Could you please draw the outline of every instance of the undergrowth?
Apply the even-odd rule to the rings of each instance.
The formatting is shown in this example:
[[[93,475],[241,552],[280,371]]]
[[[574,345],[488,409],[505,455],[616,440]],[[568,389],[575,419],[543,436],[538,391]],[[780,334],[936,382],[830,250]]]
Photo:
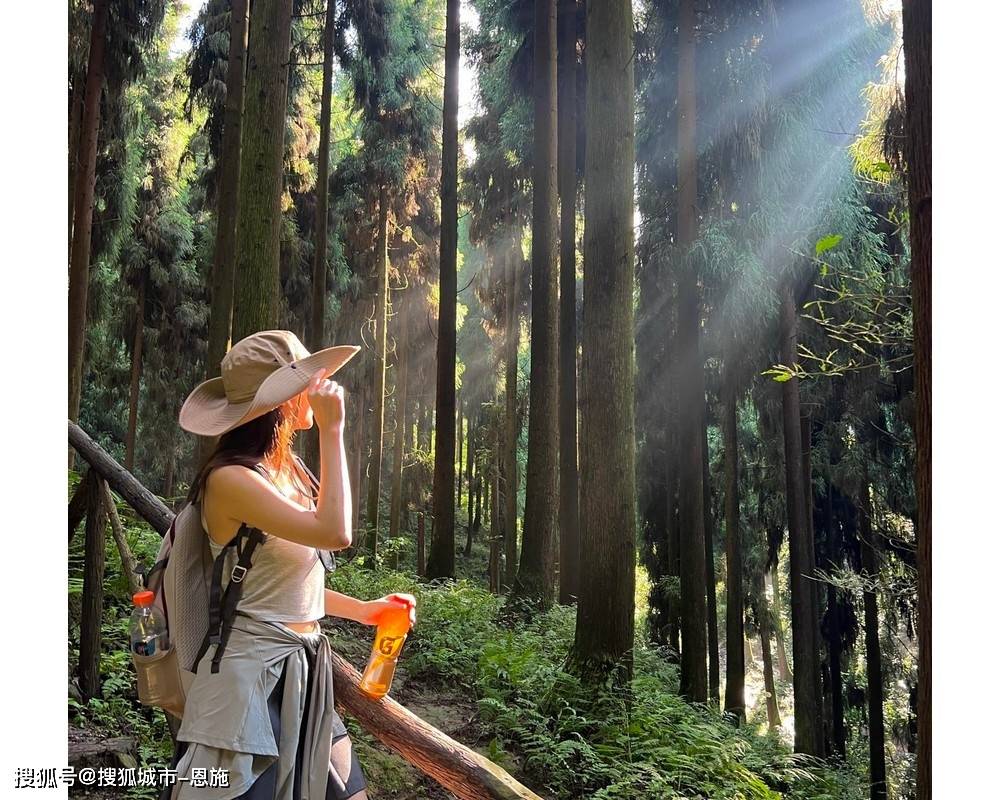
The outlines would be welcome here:
[[[417,622],[403,650],[402,667],[411,678],[470,694],[478,705],[480,724],[491,738],[488,749],[499,761],[505,752],[517,753],[524,779],[539,793],[552,798],[663,800],[690,798],[737,800],[851,800],[868,796],[859,769],[832,766],[793,754],[774,734],[760,735],[754,726],[734,727],[718,712],[688,704],[677,696],[678,669],[637,632],[630,702],[610,685],[588,689],[565,665],[574,637],[575,609],[562,606],[531,615],[513,613],[503,597],[496,597],[469,580],[424,583],[411,573],[367,568],[343,559],[330,579],[331,588],[365,600],[400,590],[417,596]],[[70,723],[137,738],[140,767],[169,764],[172,749],[163,711],[142,707],[136,700],[134,672],[127,650],[128,591],[115,547],[108,547],[101,661],[102,697],[83,703],[69,698]],[[69,652],[71,675],[78,657],[78,624],[81,540],[79,535],[71,548],[70,583],[71,622]],[[159,537],[121,508],[130,546],[142,561],[154,556]],[[128,796],[143,797],[141,788]]]
[[[333,573],[332,589],[365,599],[396,591],[412,592],[418,600],[417,622],[403,650],[402,663],[410,677],[470,691],[478,703],[481,722],[494,738],[493,747],[519,753],[524,774],[535,790],[553,798],[668,800],[672,798],[723,798],[727,800],[828,799],[849,800],[868,796],[855,772],[791,753],[774,734],[762,735],[749,727],[735,728],[719,713],[686,703],[677,696],[677,670],[655,647],[637,637],[631,707],[613,687],[587,688],[565,667],[566,656],[574,639],[575,609],[558,605],[515,626],[505,622],[504,600],[465,580],[435,584],[419,583],[412,574],[360,568],[348,563]]]

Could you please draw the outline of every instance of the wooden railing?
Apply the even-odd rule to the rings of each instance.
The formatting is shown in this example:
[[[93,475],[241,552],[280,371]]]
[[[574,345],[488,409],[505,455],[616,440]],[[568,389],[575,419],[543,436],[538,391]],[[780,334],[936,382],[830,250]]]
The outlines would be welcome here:
[[[98,665],[101,648],[100,636],[103,605],[106,523],[110,520],[115,540],[127,569],[135,563],[125,541],[110,490],[114,489],[161,537],[167,531],[174,514],[160,499],[146,488],[76,424],[69,420],[69,443],[90,466],[69,504],[69,535],[71,540],[80,522],[86,517],[84,578],[79,675],[81,693],[86,697],[98,696],[100,689]],[[541,800],[540,796],[521,784],[499,766],[425,722],[388,696],[374,702],[360,692],[360,672],[338,654],[331,653],[337,711],[352,715],[365,730],[462,800],[494,798],[498,800]],[[176,737],[179,721],[167,713],[172,737]]]

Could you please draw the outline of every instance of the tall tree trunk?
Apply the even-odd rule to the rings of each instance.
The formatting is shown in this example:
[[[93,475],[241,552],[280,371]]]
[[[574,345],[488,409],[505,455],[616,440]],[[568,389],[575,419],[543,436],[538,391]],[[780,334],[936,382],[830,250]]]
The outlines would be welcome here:
[[[350,419],[354,420],[352,442],[349,455],[350,463],[353,512],[352,525],[353,536],[355,540],[360,539],[359,532],[360,528],[361,488],[364,434],[364,414],[365,405],[362,394],[355,395],[353,392],[349,397],[351,414]]]
[[[783,626],[780,615],[780,610],[782,606],[781,599],[777,563],[770,569],[770,578],[774,602],[775,624],[774,630],[777,649],[778,673],[781,681],[788,683],[792,681],[792,674],[788,663]]]
[[[418,513],[417,536],[417,573],[420,577],[425,575],[425,519],[426,515],[423,508]]]
[[[725,486],[726,570],[726,675],[725,710],[736,715],[740,723],[745,719],[745,663],[739,643],[744,639],[743,569],[739,522],[737,395],[732,365],[727,365],[724,388],[722,429],[724,457]],[[762,625],[761,640],[764,647],[765,669],[770,669],[770,646]]]
[[[81,396],[85,349],[90,256],[96,173],[96,163],[100,117],[100,102],[105,70],[106,33],[110,0],[94,0],[90,49],[88,63],[77,173],[75,180],[74,222],[69,274],[68,329],[68,357],[69,367],[68,398],[68,417],[74,422],[78,421]],[[75,459],[74,451],[69,449],[69,467],[73,466]]]
[[[577,0],[559,0],[558,17],[558,117],[558,172],[560,207],[559,380],[560,503],[559,509],[559,603],[572,604],[578,595],[580,566],[579,499],[577,452],[577,434],[576,227],[577,162],[576,145],[577,130],[576,105]]]
[[[813,508],[814,502],[814,493],[812,475],[812,429],[810,417],[805,415],[800,418],[800,426],[802,446],[802,457],[804,512],[808,560],[807,573],[810,577],[806,584],[811,594],[810,602],[812,606],[813,620],[812,626],[819,668],[814,671],[815,692],[823,709],[824,727],[824,754],[827,741],[826,732],[827,728],[826,719],[829,715],[829,707],[824,705],[826,701],[822,679],[823,654],[822,650],[823,638],[821,634],[821,598],[819,581],[815,579],[817,563],[816,558],[816,540]]]
[[[932,659],[931,594],[932,584],[931,429],[931,229],[931,0],[903,0],[903,48],[906,65],[905,88],[906,122],[905,150],[907,165],[908,202],[910,223],[911,273],[914,352],[916,470],[918,605],[917,784],[917,800],[928,800],[931,796],[931,718]]]
[[[681,545],[679,503],[679,475],[680,469],[678,428],[679,408],[677,385],[677,358],[668,352],[666,371],[669,382],[664,394],[668,405],[667,414],[666,447],[665,461],[666,539],[668,575],[676,579],[675,585],[679,586],[681,571]],[[676,592],[667,601],[667,637],[670,647],[670,657],[680,661],[680,639],[682,604],[680,594]],[[672,302],[673,307],[676,312],[676,303]]]
[[[768,606],[764,584],[764,575],[762,572],[758,589],[760,598],[759,621],[764,679],[764,690],[767,695],[766,702],[769,729],[774,730],[780,727],[780,721],[773,667],[771,648],[771,626],[772,612]]]
[[[440,264],[440,291],[437,345],[437,372],[434,480],[433,493],[435,534],[427,567],[428,577],[455,577],[455,491],[456,407],[455,384],[456,354],[457,258],[458,235],[457,231],[458,121],[460,31],[460,0],[446,0],[445,74],[442,153]]]
[[[467,497],[467,538],[464,553],[467,558],[471,555],[472,541],[474,529],[473,511],[475,490],[473,474],[475,470],[475,420],[470,415],[468,425],[466,466],[467,482],[468,486]]]
[[[135,308],[135,323],[132,342],[128,424],[126,434],[126,441],[125,466],[128,471],[134,472],[135,460],[135,446],[142,365],[145,313],[145,300],[147,277],[146,270],[140,270],[139,282]]]
[[[314,353],[325,346],[325,318],[327,287],[327,254],[329,210],[330,142],[332,75],[335,56],[334,49],[336,18],[336,0],[328,0],[323,36],[323,69],[320,116],[320,136],[317,165],[316,195],[315,242],[312,269],[312,291],[308,346]],[[319,438],[317,430],[311,429],[305,433],[306,457],[310,463],[319,464]]]
[[[708,634],[708,659],[709,701],[712,707],[718,708],[720,692],[720,677],[717,599],[714,550],[715,528],[712,510],[712,500],[707,431],[707,403],[702,404],[701,437],[704,527],[705,535],[705,563]]]
[[[634,125],[633,25],[631,3],[587,5],[588,54],[587,63],[587,145],[585,173],[585,201],[586,205],[581,387],[581,578],[573,653],[577,661],[602,674],[616,666],[614,680],[631,680],[633,669],[636,522],[634,380],[634,222],[633,201]]]
[[[456,489],[457,493],[456,504],[456,509],[460,509],[462,505],[462,495],[463,473],[465,464],[464,460],[464,425],[463,412],[464,400],[457,400],[457,437],[456,452],[458,460],[456,471]]]
[[[403,502],[403,465],[407,423],[409,339],[410,328],[409,315],[409,300],[405,292],[400,302],[400,309],[398,313],[399,325],[399,341],[396,349],[397,355],[396,392],[396,428],[394,444],[393,467],[390,508],[390,523],[389,536],[391,540],[399,536],[401,510]],[[394,568],[398,568],[398,557],[394,561]]]
[[[682,640],[680,694],[693,702],[708,702],[707,600],[705,589],[705,542],[701,432],[703,407],[705,402],[703,368],[699,351],[699,303],[697,276],[685,263],[678,270],[677,350],[680,383],[678,392],[679,484],[680,528],[684,536],[681,551],[681,610]],[[681,0],[679,10],[678,77],[678,233],[679,255],[684,259],[697,236],[697,180],[695,38],[695,14],[693,0]]]
[[[830,755],[836,753],[842,758],[846,757],[846,734],[844,714],[842,669],[842,641],[844,624],[843,617],[843,601],[840,591],[832,582],[828,582],[826,619],[823,629],[827,634],[827,646],[829,665],[830,703],[830,736],[831,740]],[[826,483],[826,495],[824,499],[823,512],[827,557],[824,561],[826,570],[831,573],[838,566],[843,549],[839,527],[833,516],[833,487],[828,475]]]
[[[859,507],[859,515],[862,564],[866,586],[863,594],[864,602],[868,715],[871,800],[883,800],[887,797],[884,714],[884,692],[877,595],[873,587],[877,586],[879,569],[874,546],[869,485],[867,481],[862,486]]]
[[[72,78],[73,84],[70,101],[68,145],[68,242],[68,264],[71,259],[73,232],[73,221],[75,198],[75,182],[79,164],[79,147],[84,105],[84,89],[86,81],[85,75],[75,71]]]
[[[816,756],[823,756],[822,694],[818,690],[819,657],[810,568],[809,528],[805,518],[805,490],[803,484],[802,450],[798,377],[793,377],[781,384],[782,398],[787,511],[789,536],[793,656],[795,667],[793,678],[795,727],[795,751]],[[791,282],[786,280],[781,290],[781,362],[789,366],[795,363],[797,353],[797,313]]]
[[[531,346],[525,512],[521,554],[513,594],[534,600],[542,608],[550,607],[554,599],[553,568],[551,555],[558,505],[558,292],[556,203],[557,199],[557,57],[556,0],[534,0],[534,154],[532,184],[531,305]]]
[[[292,0],[254,0],[247,49],[247,71],[239,189],[232,339],[238,341],[256,332],[277,327],[279,319],[279,270],[284,141],[292,6]]]
[[[483,497],[483,491],[493,484],[493,481],[484,480],[483,472],[486,465],[479,464],[476,469],[476,486],[473,529],[477,534],[480,530],[482,525]],[[499,515],[496,519],[496,525],[502,533],[506,529],[506,522],[503,513],[503,504],[505,500],[501,498],[497,498],[497,507],[500,511]],[[503,457],[502,448],[500,451],[500,463],[502,463]]]
[[[219,375],[219,366],[229,346],[232,325],[237,223],[241,162],[241,141],[247,42],[249,27],[249,0],[233,0],[231,11],[230,36],[226,82],[226,90],[220,162],[217,213],[217,231],[213,259],[211,300],[205,374],[206,379]]]
[[[519,433],[517,405],[518,351],[520,336],[520,321],[518,311],[518,278],[517,269],[521,259],[516,257],[512,246],[507,248],[505,255],[506,292],[505,353],[505,418],[503,452],[504,478],[503,493],[504,525],[503,529],[505,560],[502,582],[503,591],[508,592],[512,589],[515,576],[518,550],[517,546],[518,470],[517,452]]]
[[[489,491],[489,495],[492,505],[490,510],[491,522],[489,529],[490,551],[490,567],[491,589],[494,593],[499,594],[501,590],[500,577],[500,550],[505,535],[502,529],[498,531],[498,523],[502,518],[502,503],[500,487],[500,466],[503,460],[502,437],[499,429],[494,439],[494,450],[496,457],[492,467],[485,467],[481,470],[479,483],[484,491]],[[477,489],[477,521],[480,513],[478,505],[481,494]]]
[[[377,553],[379,530],[379,503],[381,491],[382,453],[383,447],[385,392],[386,329],[388,316],[387,284],[389,263],[388,252],[389,190],[383,185],[379,192],[379,206],[378,229],[374,266],[376,271],[375,324],[375,351],[372,365],[373,369],[369,442],[370,454],[367,489],[366,525],[367,531],[366,549],[372,560],[372,566]]]

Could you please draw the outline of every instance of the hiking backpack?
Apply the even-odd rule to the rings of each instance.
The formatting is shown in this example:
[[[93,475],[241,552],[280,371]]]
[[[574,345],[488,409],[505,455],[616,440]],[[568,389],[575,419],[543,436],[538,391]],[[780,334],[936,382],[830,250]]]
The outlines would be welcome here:
[[[231,541],[213,559],[207,532],[201,522],[201,493],[185,503],[175,516],[162,540],[154,563],[147,573],[136,569],[143,577],[143,586],[154,593],[154,603],[166,621],[170,646],[164,654],[146,658],[133,656],[137,672],[140,703],[163,708],[180,717],[189,688],[210,645],[217,645],[211,664],[211,673],[218,673],[246,578],[252,566],[253,552],[271,537],[244,522]],[[224,592],[221,585],[226,556],[234,547],[237,557]],[[337,565],[332,551],[316,548],[326,572],[332,572]],[[300,458],[294,457],[309,478],[314,498],[318,493],[319,482]],[[266,471],[259,464],[254,467],[270,480]]]

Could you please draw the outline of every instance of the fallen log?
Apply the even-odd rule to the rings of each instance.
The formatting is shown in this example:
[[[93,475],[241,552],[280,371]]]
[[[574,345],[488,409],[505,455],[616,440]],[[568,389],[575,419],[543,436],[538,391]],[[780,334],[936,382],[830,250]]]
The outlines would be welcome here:
[[[153,493],[145,487],[74,422],[69,420],[69,442],[91,467],[145,520],[161,535],[165,534],[174,515],[166,505]]]
[[[387,695],[376,702],[363,694],[359,687],[361,676],[357,669],[337,653],[331,652],[335,702],[339,712],[351,714],[373,736],[462,800],[543,800],[540,796],[521,784],[496,764],[430,725]]]
[[[68,744],[68,763],[72,765],[110,755],[123,755],[135,753],[136,745],[135,737],[117,737],[112,739],[96,740],[73,741]]]
[[[375,702],[359,691],[360,672],[338,654],[332,653],[332,669],[337,709],[355,717],[364,729],[453,794],[462,800],[544,800],[524,786],[496,764],[435,728],[387,696]],[[95,442],[78,425],[69,421],[70,443],[98,474],[102,476],[136,512],[162,535],[166,532],[174,515],[164,504]],[[167,718],[174,739],[180,722],[168,713]]]

